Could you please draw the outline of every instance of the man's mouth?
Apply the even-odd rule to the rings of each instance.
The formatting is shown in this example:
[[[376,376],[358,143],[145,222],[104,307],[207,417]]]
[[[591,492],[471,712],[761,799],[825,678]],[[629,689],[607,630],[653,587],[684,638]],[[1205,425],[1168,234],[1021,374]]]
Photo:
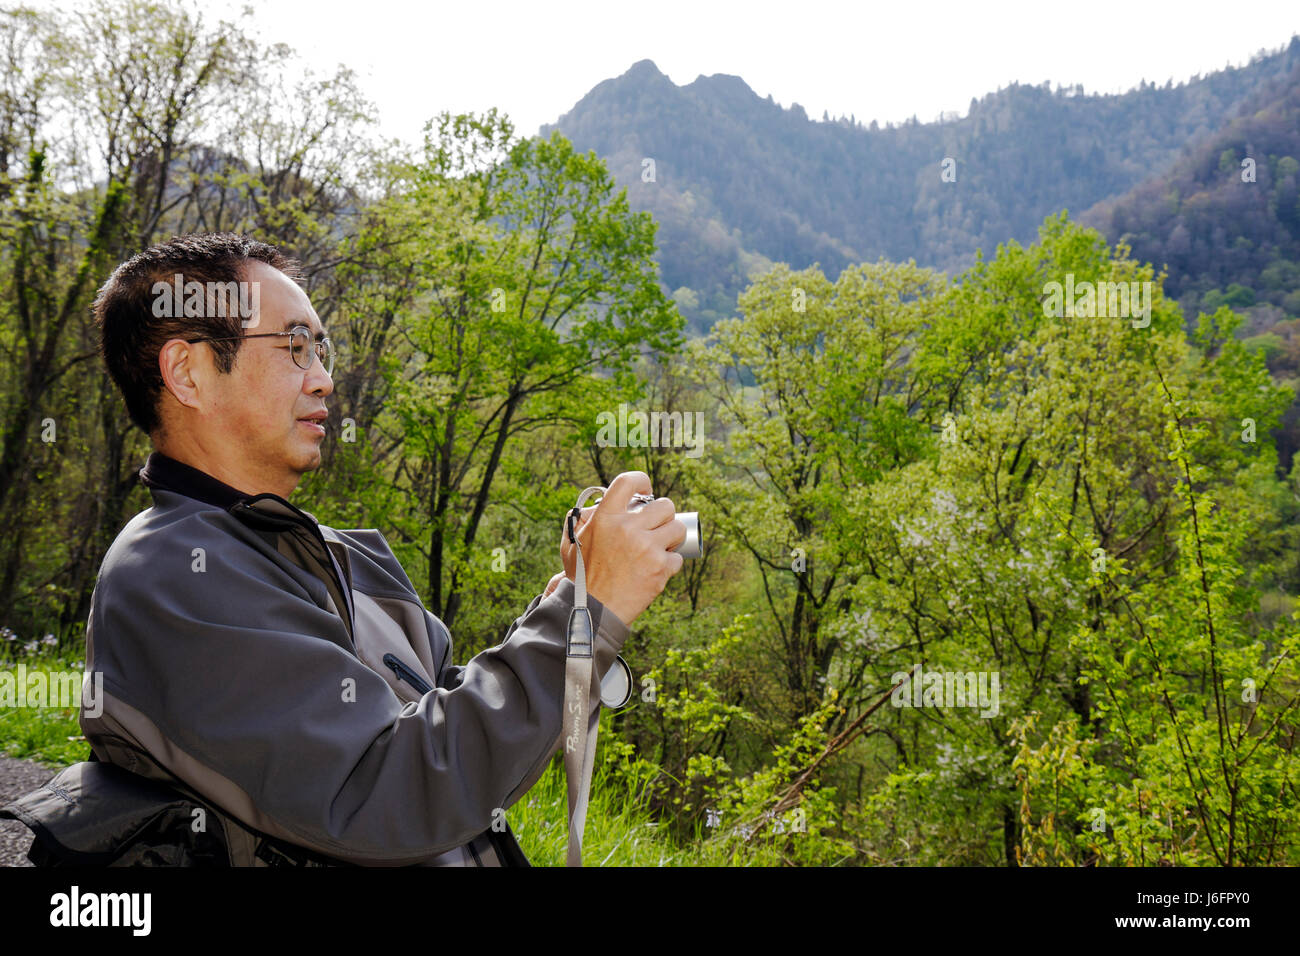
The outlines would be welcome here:
[[[314,432],[320,435],[325,435],[324,423],[327,416],[323,413],[319,413],[310,417],[298,419],[298,421],[306,426]]]

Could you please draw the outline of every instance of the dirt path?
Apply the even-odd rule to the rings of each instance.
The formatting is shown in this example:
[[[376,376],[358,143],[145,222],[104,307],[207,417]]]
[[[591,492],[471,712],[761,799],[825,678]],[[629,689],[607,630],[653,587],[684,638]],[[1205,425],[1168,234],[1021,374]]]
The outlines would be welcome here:
[[[0,755],[0,806],[4,806],[16,798],[39,787],[57,773],[54,769],[26,760]],[[0,866],[19,867],[31,867],[26,855],[32,841],[32,832],[18,821],[3,819],[0,823]]]

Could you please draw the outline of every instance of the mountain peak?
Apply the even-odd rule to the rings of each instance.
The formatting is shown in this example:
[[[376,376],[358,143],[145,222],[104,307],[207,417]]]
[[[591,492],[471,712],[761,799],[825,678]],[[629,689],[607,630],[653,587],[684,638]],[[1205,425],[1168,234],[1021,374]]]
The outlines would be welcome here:
[[[763,101],[740,76],[722,73],[717,73],[707,76],[701,74],[691,83],[683,88],[685,92],[699,99],[713,104],[738,116],[752,113]]]
[[[653,60],[645,58],[636,62],[622,75],[627,78],[639,79],[644,78],[666,78],[666,75],[659,70]]]
[[[704,85],[754,93],[741,76],[722,73],[717,73],[707,76],[700,73],[690,86]]]

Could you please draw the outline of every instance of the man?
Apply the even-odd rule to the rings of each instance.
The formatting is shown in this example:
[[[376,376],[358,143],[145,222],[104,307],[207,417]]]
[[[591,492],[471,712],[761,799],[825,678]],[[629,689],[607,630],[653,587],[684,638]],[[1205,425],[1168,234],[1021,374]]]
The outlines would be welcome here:
[[[564,568],[513,624],[503,643],[455,667],[448,630],[424,606],[378,530],[332,530],[288,502],[303,474],[320,466],[334,351],[308,298],[294,281],[297,266],[271,246],[232,234],[178,237],[124,262],[103,286],[94,304],[104,359],[134,422],[150,435],[154,449],[141,473],[154,504],[129,522],[106,553],[94,591],[87,635],[87,671],[103,673],[102,714],[80,719],[95,756],[149,778],[181,784],[229,816],[232,861],[265,860],[269,842],[331,860],[367,865],[527,865],[503,815],[535,782],[560,744],[566,625],[574,600],[572,546],[560,535]],[[673,551],[685,535],[667,498],[628,514],[630,495],[651,492],[646,474],[619,474],[598,506],[584,510],[580,533],[596,640],[592,709],[599,706],[598,685],[628,635],[628,628],[682,565]]]

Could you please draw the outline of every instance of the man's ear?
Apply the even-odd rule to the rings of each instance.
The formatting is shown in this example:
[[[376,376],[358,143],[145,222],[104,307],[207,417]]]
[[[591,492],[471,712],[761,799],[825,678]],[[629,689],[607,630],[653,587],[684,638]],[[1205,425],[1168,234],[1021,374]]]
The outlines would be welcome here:
[[[199,393],[203,379],[202,358],[192,344],[178,338],[169,340],[159,351],[159,369],[166,389],[178,403],[190,407],[198,408],[200,401]]]

